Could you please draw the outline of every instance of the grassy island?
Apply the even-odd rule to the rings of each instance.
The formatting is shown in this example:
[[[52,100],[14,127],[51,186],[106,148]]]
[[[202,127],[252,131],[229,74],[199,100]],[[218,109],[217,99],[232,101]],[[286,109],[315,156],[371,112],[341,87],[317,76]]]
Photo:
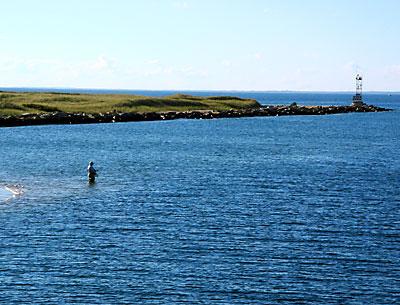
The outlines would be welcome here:
[[[0,127],[9,127],[35,125],[68,124],[112,123],[121,122],[148,121],[186,119],[208,119],[295,115],[319,115],[355,112],[378,112],[390,110],[370,105],[328,106],[302,106],[295,103],[288,105],[277,105],[263,106],[253,99],[244,99],[236,97],[224,96],[201,97],[188,95],[178,94],[162,97],[150,97],[131,95],[62,93],[18,92],[0,92]]]
[[[87,113],[94,114],[110,112],[123,112],[127,113],[138,112],[156,112],[179,111],[209,110],[222,111],[231,109],[242,110],[256,108],[261,106],[256,100],[250,99],[242,99],[237,97],[225,96],[201,97],[181,94],[177,94],[163,97],[150,97],[134,95],[116,94],[94,94],[64,93],[50,92],[46,93],[38,92],[8,92],[0,91],[0,115],[6,116],[13,115],[19,115],[27,113],[33,114],[58,112],[73,113]]]

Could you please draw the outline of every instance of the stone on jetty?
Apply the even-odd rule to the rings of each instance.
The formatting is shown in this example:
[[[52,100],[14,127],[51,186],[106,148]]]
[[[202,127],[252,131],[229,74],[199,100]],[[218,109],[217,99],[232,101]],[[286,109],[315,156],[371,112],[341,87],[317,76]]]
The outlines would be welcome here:
[[[106,123],[140,121],[170,120],[179,119],[204,119],[227,118],[271,116],[296,115],[319,115],[334,114],[356,112],[377,112],[388,111],[392,110],[370,105],[332,106],[299,106],[296,102],[286,106],[282,105],[278,106],[266,106],[241,110],[214,111],[212,110],[199,110],[178,112],[174,111],[164,112],[147,112],[141,113],[131,112],[110,112],[94,114],[90,113],[74,113],[56,112],[36,114],[27,113],[17,116],[0,116],[0,127],[54,124],[77,124]]]

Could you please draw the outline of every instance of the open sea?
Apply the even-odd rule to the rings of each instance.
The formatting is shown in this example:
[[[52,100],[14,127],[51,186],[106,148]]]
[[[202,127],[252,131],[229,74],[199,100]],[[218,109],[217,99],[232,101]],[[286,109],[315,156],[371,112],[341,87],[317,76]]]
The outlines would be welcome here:
[[[19,196],[0,190],[0,304],[344,304],[400,304],[400,93],[367,93],[364,98],[368,103],[396,110],[388,113],[356,113],[321,116],[294,116],[204,120],[184,120],[106,124],[34,126],[0,129],[0,185],[21,184],[25,192]],[[253,98],[264,104],[342,105],[351,103],[351,93],[241,92],[202,92],[188,92],[199,95],[231,95]],[[91,159],[99,173],[96,185],[87,185],[86,166]],[[159,95],[173,94],[165,91],[99,91]],[[96,90],[65,90],[69,92],[100,92]]]

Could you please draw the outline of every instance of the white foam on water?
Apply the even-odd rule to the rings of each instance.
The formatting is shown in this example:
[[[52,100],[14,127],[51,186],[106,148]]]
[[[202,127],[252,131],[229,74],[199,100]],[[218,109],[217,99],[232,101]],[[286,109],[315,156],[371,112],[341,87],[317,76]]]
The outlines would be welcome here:
[[[5,187],[0,187],[0,201],[4,201],[8,199],[13,196],[13,194],[5,189],[3,188]]]
[[[8,191],[15,195],[22,195],[23,193],[23,186],[17,185],[7,185],[3,188]]]
[[[19,185],[4,185],[0,186],[0,201],[4,201],[8,200],[13,197],[18,196],[23,194],[24,190],[23,191],[23,186]]]

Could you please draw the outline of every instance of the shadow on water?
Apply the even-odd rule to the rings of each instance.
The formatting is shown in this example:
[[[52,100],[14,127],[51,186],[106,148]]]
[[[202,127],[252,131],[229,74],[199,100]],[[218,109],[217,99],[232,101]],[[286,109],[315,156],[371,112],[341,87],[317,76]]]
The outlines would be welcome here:
[[[97,186],[97,185],[96,181],[92,181],[90,180],[87,182],[87,186],[90,188],[96,188]]]

